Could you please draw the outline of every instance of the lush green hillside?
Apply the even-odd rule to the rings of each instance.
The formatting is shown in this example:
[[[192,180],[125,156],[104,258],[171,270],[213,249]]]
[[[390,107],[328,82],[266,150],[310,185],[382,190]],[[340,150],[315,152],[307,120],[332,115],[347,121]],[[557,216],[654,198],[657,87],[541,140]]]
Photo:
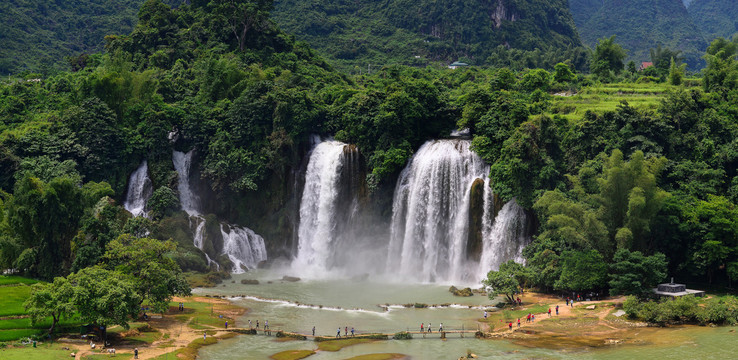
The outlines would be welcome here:
[[[0,76],[25,70],[45,73],[61,69],[66,70],[70,67],[66,58],[86,53],[102,51],[105,36],[109,34],[120,34],[129,33],[136,24],[138,9],[145,0],[88,0],[66,1],[28,0],[5,0],[0,3],[0,65]],[[167,0],[170,5],[181,3],[181,0]]]
[[[270,258],[292,254],[299,178],[312,133],[357,145],[365,161],[367,212],[390,221],[395,180],[415,151],[426,141],[445,136],[454,128],[469,128],[473,148],[490,166],[491,183],[500,200],[516,199],[535,219],[535,240],[524,250],[526,283],[547,291],[611,291],[615,294],[640,292],[668,273],[691,280],[726,284],[738,277],[738,101],[738,45],[726,40],[712,42],[705,55],[707,66],[698,87],[683,87],[678,66],[669,70],[671,85],[652,84],[656,79],[634,71],[621,71],[617,78],[629,77],[638,83],[602,85],[610,76],[574,74],[566,64],[556,64],[553,73],[543,69],[465,68],[385,66],[368,75],[352,76],[338,73],[304,43],[281,31],[270,18],[271,1],[200,1],[174,10],[158,0],[146,0],[132,33],[107,37],[109,51],[81,63],[77,72],[63,72],[34,81],[7,79],[0,84],[0,267],[45,279],[65,274],[76,292],[122,288],[130,290],[130,302],[159,295],[157,277],[141,277],[142,262],[164,264],[167,279],[179,270],[208,271],[205,255],[193,245],[194,232],[177,198],[178,177],[172,163],[172,151],[194,151],[191,183],[202,197],[206,232],[220,232],[220,220],[247,226],[264,236]],[[152,218],[134,218],[120,205],[125,195],[127,177],[146,159],[154,192],[146,205]],[[106,279],[98,286],[83,287],[81,279]],[[140,307],[120,309],[123,316]],[[204,246],[216,249],[217,238]]]
[[[686,63],[693,69],[698,69],[702,63],[700,58],[707,44],[697,27],[693,24],[683,3],[679,0],[574,0],[569,3],[582,40],[587,46],[592,46],[597,43],[598,39],[616,35],[616,41],[622,45],[628,52],[628,58],[637,62],[650,60],[649,50],[660,44],[664,47],[681,51]]]
[[[717,37],[731,38],[734,34],[738,32],[738,2],[731,0],[694,0],[691,4],[688,9],[693,21],[702,32],[707,40],[711,40]]]
[[[370,64],[374,67],[391,64],[422,65],[436,61],[447,63],[460,59],[475,65],[490,64],[503,64],[521,68],[537,66],[552,67],[557,60],[571,59],[578,67],[584,66],[585,61],[574,25],[565,0],[481,0],[467,1],[393,0],[381,2],[366,0],[351,1],[345,0],[332,1],[280,0],[275,2],[274,20],[285,30],[296,35],[325,55],[340,68],[355,72],[366,71]]]

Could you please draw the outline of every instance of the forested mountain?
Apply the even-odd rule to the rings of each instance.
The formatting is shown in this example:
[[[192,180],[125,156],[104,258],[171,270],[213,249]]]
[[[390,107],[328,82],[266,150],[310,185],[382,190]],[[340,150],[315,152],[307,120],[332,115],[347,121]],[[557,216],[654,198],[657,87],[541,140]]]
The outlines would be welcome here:
[[[738,32],[738,2],[731,0],[694,0],[687,9],[697,27],[701,30],[707,40],[710,41],[717,37],[731,38],[734,34]]]
[[[466,1],[394,0],[384,1],[362,0],[280,0],[275,2],[274,20],[285,30],[303,39],[342,69],[357,72],[371,65],[375,67],[392,64],[423,65],[433,61],[452,62],[460,59],[475,65],[491,64],[508,65],[518,68],[542,66],[551,68],[556,62],[570,59],[578,67],[584,66],[585,59],[576,30],[565,0],[482,0]]]
[[[580,35],[586,45],[593,46],[599,39],[616,35],[616,39],[628,52],[628,58],[637,62],[650,61],[649,50],[659,45],[675,50],[679,50],[690,68],[699,69],[702,63],[700,59],[707,43],[698,29],[693,23],[684,5],[681,0],[570,0],[570,7]]]
[[[204,250],[223,266],[230,261],[223,250],[224,222],[246,226],[262,236],[270,258],[292,255],[299,216],[299,179],[315,134],[343,142],[360,154],[361,200],[378,219],[392,217],[392,194],[400,174],[425,141],[446,138],[452,129],[469,128],[471,149],[489,165],[490,187],[499,201],[515,200],[530,217],[535,239],[524,250],[529,285],[547,291],[624,290],[608,279],[607,265],[624,279],[642,279],[631,260],[652,256],[669,274],[700,282],[728,283],[738,277],[738,115],[735,94],[738,89],[738,43],[721,39],[709,45],[700,88],[681,86],[678,65],[669,70],[671,85],[644,83],[643,94],[663,85],[662,95],[646,111],[625,102],[603,109],[604,100],[596,96],[580,114],[553,99],[562,92],[587,92],[614,78],[655,80],[634,72],[627,74],[615,45],[601,46],[599,65],[613,66],[601,75],[576,74],[564,63],[556,64],[553,73],[543,69],[413,67],[385,66],[368,75],[353,76],[338,72],[305,44],[274,24],[270,0],[228,0],[196,1],[173,10],[159,0],[147,0],[139,11],[137,24],[129,34],[107,36],[107,52],[79,62],[77,71],[52,74],[38,80],[4,79],[0,84],[0,267],[49,280],[97,264],[123,240],[128,243],[139,237],[176,241],[177,249],[166,252],[183,270],[210,271]],[[134,217],[123,207],[129,176],[146,160],[152,193],[145,206],[151,218]],[[185,181],[200,194],[205,241],[197,248],[190,214],[182,210],[180,181]],[[189,177],[181,177],[175,166],[175,153],[192,153]],[[576,271],[594,264],[602,271],[594,273]],[[579,283],[572,276],[592,277]]]
[[[67,57],[101,51],[105,42],[104,37],[110,34],[129,34],[136,24],[138,10],[145,0],[86,0],[64,1],[32,0],[5,0],[0,2],[0,69],[0,76],[27,70],[34,72],[46,72],[69,68]],[[183,0],[169,0],[164,2],[173,5],[179,4]]]

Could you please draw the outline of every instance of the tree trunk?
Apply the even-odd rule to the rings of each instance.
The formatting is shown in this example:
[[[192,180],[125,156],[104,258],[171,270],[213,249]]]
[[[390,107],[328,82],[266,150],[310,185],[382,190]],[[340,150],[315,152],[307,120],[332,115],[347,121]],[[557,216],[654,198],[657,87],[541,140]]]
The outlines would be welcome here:
[[[52,322],[51,326],[48,331],[48,332],[50,336],[53,332],[58,321],[59,321],[58,317],[54,314],[52,314]]]

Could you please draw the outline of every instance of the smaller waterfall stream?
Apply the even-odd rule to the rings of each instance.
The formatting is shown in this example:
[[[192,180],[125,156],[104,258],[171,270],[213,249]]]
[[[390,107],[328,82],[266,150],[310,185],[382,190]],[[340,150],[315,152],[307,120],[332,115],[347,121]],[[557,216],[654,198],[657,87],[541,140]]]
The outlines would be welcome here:
[[[255,268],[258,263],[267,259],[267,254],[264,239],[248,228],[230,224],[222,223],[220,225],[223,247],[219,254],[212,255],[226,255],[233,264],[232,272],[237,273],[245,272],[244,268]],[[193,150],[186,153],[174,151],[172,156],[174,167],[178,174],[178,190],[182,209],[190,215],[190,222],[193,229],[193,244],[204,252],[209,265],[214,264],[219,270],[221,266],[204,251],[206,238],[205,230],[206,226],[206,219],[200,212],[200,198],[192,188],[190,181]]]
[[[501,264],[511,259],[523,263],[522,250],[528,244],[530,240],[526,233],[526,214],[522,207],[520,207],[514,199],[505,204],[494,219],[486,214],[484,219],[483,234],[485,240],[479,270],[480,279],[484,279],[490,270],[498,270]],[[485,207],[487,212],[492,212],[492,191],[487,187],[485,190]],[[489,200],[489,206],[486,204]]]
[[[135,217],[142,216],[147,217],[147,212],[145,211],[146,203],[152,194],[152,183],[148,174],[148,169],[147,162],[145,159],[133,174],[130,175],[126,198],[123,204],[124,208],[130,212]]]

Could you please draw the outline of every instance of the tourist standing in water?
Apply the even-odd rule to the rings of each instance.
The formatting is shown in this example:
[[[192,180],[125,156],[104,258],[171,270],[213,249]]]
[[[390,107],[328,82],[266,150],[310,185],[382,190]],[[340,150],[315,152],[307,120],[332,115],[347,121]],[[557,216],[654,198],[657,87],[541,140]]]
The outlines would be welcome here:
[[[424,323],[421,323],[420,328],[420,332],[423,333],[424,331]]]
[[[336,338],[340,338],[340,327],[338,327],[337,332]]]
[[[314,338],[315,334],[315,329],[316,329],[314,325],[312,328],[312,335]]]
[[[347,338],[348,334],[348,328],[346,325],[345,330],[345,335]]]
[[[429,321],[429,325],[427,329],[428,333],[431,333],[432,332],[431,328],[432,330],[432,325]]]
[[[353,338],[355,334],[355,332],[354,327],[352,327],[351,332]]]
[[[443,332],[443,325],[444,324],[440,323],[439,330],[439,332]]]

